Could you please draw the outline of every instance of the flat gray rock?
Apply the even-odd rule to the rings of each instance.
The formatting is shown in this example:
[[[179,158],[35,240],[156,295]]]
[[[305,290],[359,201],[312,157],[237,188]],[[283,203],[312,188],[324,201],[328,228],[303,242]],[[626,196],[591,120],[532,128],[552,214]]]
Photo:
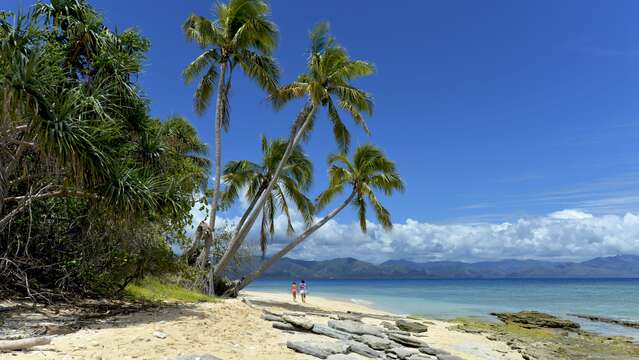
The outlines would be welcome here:
[[[424,346],[419,348],[419,351],[425,354],[432,355],[432,356],[441,355],[446,355],[449,353],[443,350],[433,348],[429,346]]]
[[[281,318],[285,321],[293,325],[293,326],[307,330],[311,330],[314,326],[313,322],[305,317],[288,315],[281,316],[283,317]]]
[[[427,346],[427,344],[419,339],[415,338],[416,337],[407,336],[391,333],[389,333],[388,336],[390,339],[402,345],[416,348],[425,347]]]
[[[172,359],[175,360],[221,360],[220,358],[210,355],[188,355],[184,356],[180,356]]]
[[[261,319],[269,321],[276,321],[280,322],[283,321],[281,317],[279,316],[274,315],[270,314],[263,314],[262,316],[261,314]]]
[[[362,335],[372,335],[380,337],[383,337],[383,331],[378,327],[354,321],[350,320],[332,320],[328,322],[328,326],[335,329],[353,334]]]
[[[429,329],[426,325],[419,322],[401,319],[396,321],[396,326],[401,330],[405,331],[418,333],[425,332]]]
[[[384,338],[372,335],[363,335],[359,337],[359,341],[366,344],[373,349],[378,350],[385,350],[391,347],[393,343],[390,339]]]
[[[443,354],[441,355],[437,355],[437,359],[440,360],[464,360],[463,358],[453,355],[447,354]]]
[[[398,359],[407,359],[411,356],[417,354],[419,354],[419,351],[415,349],[406,348],[402,347],[395,347],[397,348],[392,348],[388,350],[387,349],[387,353],[392,353],[396,355]]]
[[[282,322],[277,322],[277,321],[272,323],[272,327],[281,330],[294,331],[298,329],[292,325],[288,323]]]
[[[382,355],[382,353],[375,350],[371,348],[367,345],[360,342],[355,341],[351,341],[348,343],[350,346],[350,351],[359,355],[370,358],[380,358]]]
[[[349,340],[353,338],[353,335],[339,330],[334,329],[328,326],[321,324],[314,324],[311,331],[318,334],[323,335],[342,340]]]
[[[331,355],[330,355],[325,359],[330,360],[357,360],[359,359],[355,357],[350,355],[340,354],[333,354]]]
[[[306,340],[304,341],[287,341],[287,347],[298,352],[306,354],[324,359],[333,354],[346,353],[350,348],[349,344],[342,342],[315,342]]]
[[[432,360],[435,358],[428,356],[419,354],[415,354],[408,357],[407,360]]]

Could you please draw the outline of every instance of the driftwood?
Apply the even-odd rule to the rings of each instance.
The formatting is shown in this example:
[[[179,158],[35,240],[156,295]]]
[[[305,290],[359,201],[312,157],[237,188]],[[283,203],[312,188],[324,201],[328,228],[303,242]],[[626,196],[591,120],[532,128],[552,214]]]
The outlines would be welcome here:
[[[0,352],[3,351],[24,350],[35,346],[46,345],[51,342],[51,337],[44,337],[28,338],[16,340],[6,340],[0,341]]]

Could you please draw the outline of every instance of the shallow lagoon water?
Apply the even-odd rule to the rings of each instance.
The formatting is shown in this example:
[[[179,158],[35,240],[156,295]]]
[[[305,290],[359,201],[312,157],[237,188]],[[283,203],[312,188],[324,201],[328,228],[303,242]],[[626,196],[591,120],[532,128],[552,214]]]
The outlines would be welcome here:
[[[439,319],[450,319],[462,316],[473,316],[491,319],[490,312],[533,310],[545,312],[568,318],[580,323],[584,329],[607,335],[626,335],[639,340],[639,330],[574,318],[566,314],[572,313],[598,315],[626,320],[639,321],[639,279],[448,279],[444,280],[309,280],[309,299],[312,303],[312,294],[365,304],[380,309],[397,313],[422,315]],[[291,280],[259,280],[249,286],[248,290],[263,291],[288,291]]]

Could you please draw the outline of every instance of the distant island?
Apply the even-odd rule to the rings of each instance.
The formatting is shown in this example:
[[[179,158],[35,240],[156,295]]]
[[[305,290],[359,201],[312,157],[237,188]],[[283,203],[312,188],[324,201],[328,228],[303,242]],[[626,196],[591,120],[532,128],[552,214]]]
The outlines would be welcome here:
[[[265,273],[264,278],[277,279],[303,278],[310,279],[443,279],[466,278],[620,278],[639,278],[639,255],[619,255],[608,257],[600,257],[581,262],[557,262],[533,260],[506,260],[469,263],[456,261],[448,261],[416,262],[405,260],[390,260],[379,264],[375,264],[351,258],[342,258],[320,261],[311,261],[283,258]],[[258,264],[260,259],[256,259],[244,265],[243,271]]]

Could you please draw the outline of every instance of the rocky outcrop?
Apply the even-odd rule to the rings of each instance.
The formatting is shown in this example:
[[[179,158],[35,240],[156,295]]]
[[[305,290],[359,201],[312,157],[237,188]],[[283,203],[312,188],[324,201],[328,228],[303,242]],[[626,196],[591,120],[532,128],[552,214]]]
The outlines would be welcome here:
[[[287,341],[287,347],[298,352],[306,354],[324,359],[328,357],[333,354],[342,354],[347,353],[350,347],[348,343],[342,342],[324,342],[302,341]]]
[[[343,354],[332,354],[334,355],[329,355],[327,358],[327,360],[358,360],[358,358],[354,356]]]
[[[383,331],[378,327],[350,320],[332,320],[328,322],[328,326],[335,329],[353,334],[360,335],[372,335],[380,337],[383,337],[384,335]]]
[[[383,354],[371,348],[367,345],[360,342],[355,341],[351,341],[348,343],[350,347],[350,351],[359,355],[370,358],[379,358],[383,356]]]
[[[580,328],[580,325],[569,320],[559,318],[545,313],[534,311],[523,311],[515,313],[508,312],[500,313],[490,313],[506,324],[513,323],[525,328],[553,328],[569,330],[576,330]]]
[[[294,326],[288,323],[276,321],[272,323],[272,327],[280,330],[289,331],[295,331],[296,329]]]
[[[401,319],[396,321],[396,326],[401,330],[409,332],[418,333],[426,332],[429,328],[427,326],[418,322]]]
[[[568,314],[568,315],[583,319],[585,319],[596,322],[608,323],[622,326],[626,327],[639,329],[639,322],[635,321],[630,321],[617,319],[606,317],[596,315],[574,314]]]
[[[314,324],[311,331],[318,334],[323,335],[342,340],[349,340],[353,338],[353,335],[330,327],[322,324]]]
[[[402,335],[391,333],[388,334],[389,339],[390,339],[402,345],[415,348],[426,347],[427,345],[426,343],[421,340],[414,337]]]
[[[307,318],[302,316],[285,315],[281,318],[288,323],[298,328],[306,330],[310,330],[313,328],[314,324],[311,320]]]
[[[386,354],[395,354],[397,358],[403,360],[407,359],[411,356],[414,355],[419,354],[419,351],[415,349],[402,347],[395,347],[388,350]]]
[[[447,355],[449,353],[443,350],[433,348],[429,346],[424,346],[419,348],[419,351],[422,353],[433,356],[443,355]]]
[[[367,345],[371,348],[377,350],[385,350],[390,348],[394,343],[389,339],[372,335],[361,335],[357,340]]]

